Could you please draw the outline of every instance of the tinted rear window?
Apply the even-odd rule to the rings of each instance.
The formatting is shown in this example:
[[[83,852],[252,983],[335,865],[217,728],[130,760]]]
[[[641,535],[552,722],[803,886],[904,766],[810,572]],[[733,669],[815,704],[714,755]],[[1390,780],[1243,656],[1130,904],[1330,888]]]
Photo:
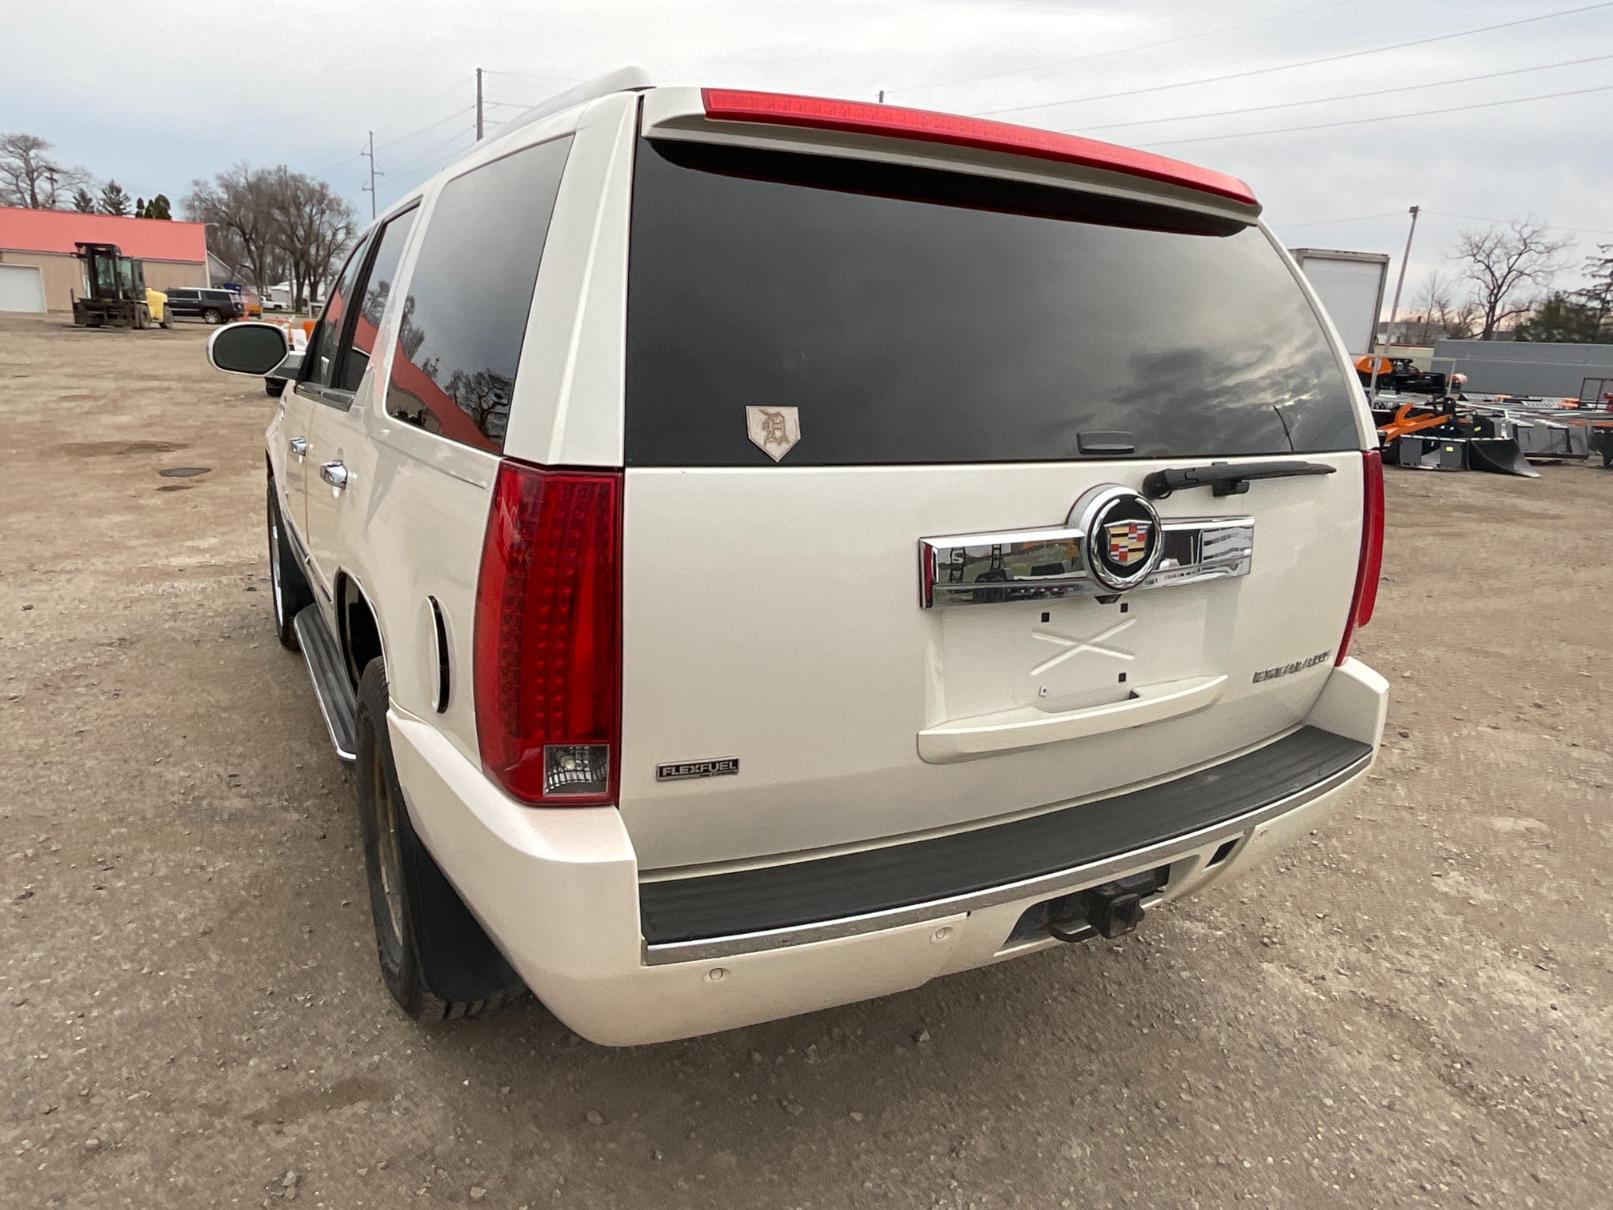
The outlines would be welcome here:
[[[502,450],[517,368],[551,217],[571,142],[568,136],[511,153],[447,182],[429,216],[405,298],[386,404],[389,414],[440,436],[495,453]]]
[[[1138,457],[1314,452],[1358,447],[1352,396],[1318,320],[1270,241],[1256,228],[1137,203],[948,172],[679,142],[640,141],[635,176],[628,317],[626,457],[636,465],[755,465],[769,460],[746,436],[745,407],[797,407],[801,438],[786,460],[807,465],[1055,460],[1079,457],[1079,435],[1128,433]]]

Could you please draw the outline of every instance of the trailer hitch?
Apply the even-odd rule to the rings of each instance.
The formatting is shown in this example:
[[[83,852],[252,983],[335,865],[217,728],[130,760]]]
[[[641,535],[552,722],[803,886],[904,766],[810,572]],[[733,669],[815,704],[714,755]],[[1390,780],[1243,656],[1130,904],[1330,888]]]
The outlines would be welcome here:
[[[1163,887],[1165,870],[1157,870],[1133,875],[1067,896],[1051,905],[1047,927],[1049,934],[1061,941],[1071,942],[1088,938],[1095,931],[1108,940],[1133,932],[1144,916],[1143,900]]]

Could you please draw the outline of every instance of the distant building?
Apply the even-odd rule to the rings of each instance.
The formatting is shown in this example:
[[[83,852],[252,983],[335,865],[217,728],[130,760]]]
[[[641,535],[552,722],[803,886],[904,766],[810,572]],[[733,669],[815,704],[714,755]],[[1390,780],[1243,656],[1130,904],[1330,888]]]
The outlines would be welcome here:
[[[1495,342],[1439,339],[1433,348],[1432,369],[1437,372],[1466,374],[1466,392],[1473,393],[1566,397],[1591,402],[1600,400],[1613,390],[1613,344],[1589,344],[1512,341]]]
[[[115,243],[125,256],[143,261],[147,286],[161,291],[172,286],[204,286],[208,284],[204,224],[58,211],[0,207],[0,311],[71,311],[73,296],[84,294],[83,263],[75,257],[75,242]]]
[[[293,283],[287,280],[268,287],[264,300],[265,304],[275,310],[295,310],[295,299]],[[304,288],[305,301],[309,307],[317,308],[324,302],[323,284],[312,289]]]
[[[239,270],[231,266],[216,254],[209,249],[207,256],[207,268],[209,279],[207,285],[218,286],[233,282],[238,284],[242,279],[242,275]]]

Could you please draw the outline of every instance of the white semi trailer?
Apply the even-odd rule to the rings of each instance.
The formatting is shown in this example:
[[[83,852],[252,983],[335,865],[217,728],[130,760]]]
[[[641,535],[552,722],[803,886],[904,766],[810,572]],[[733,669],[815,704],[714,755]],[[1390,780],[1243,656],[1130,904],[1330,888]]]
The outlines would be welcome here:
[[[1377,322],[1381,312],[1390,258],[1387,254],[1306,248],[1289,250],[1326,309],[1351,355],[1358,357],[1374,352]]]

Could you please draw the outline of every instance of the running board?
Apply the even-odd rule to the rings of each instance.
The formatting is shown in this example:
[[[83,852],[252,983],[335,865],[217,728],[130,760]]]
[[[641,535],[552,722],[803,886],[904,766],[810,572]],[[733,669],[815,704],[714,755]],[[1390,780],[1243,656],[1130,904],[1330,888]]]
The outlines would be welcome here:
[[[306,661],[323,717],[338,757],[344,764],[352,765],[356,761],[357,703],[337,642],[315,604],[301,610],[294,619],[293,626]]]

